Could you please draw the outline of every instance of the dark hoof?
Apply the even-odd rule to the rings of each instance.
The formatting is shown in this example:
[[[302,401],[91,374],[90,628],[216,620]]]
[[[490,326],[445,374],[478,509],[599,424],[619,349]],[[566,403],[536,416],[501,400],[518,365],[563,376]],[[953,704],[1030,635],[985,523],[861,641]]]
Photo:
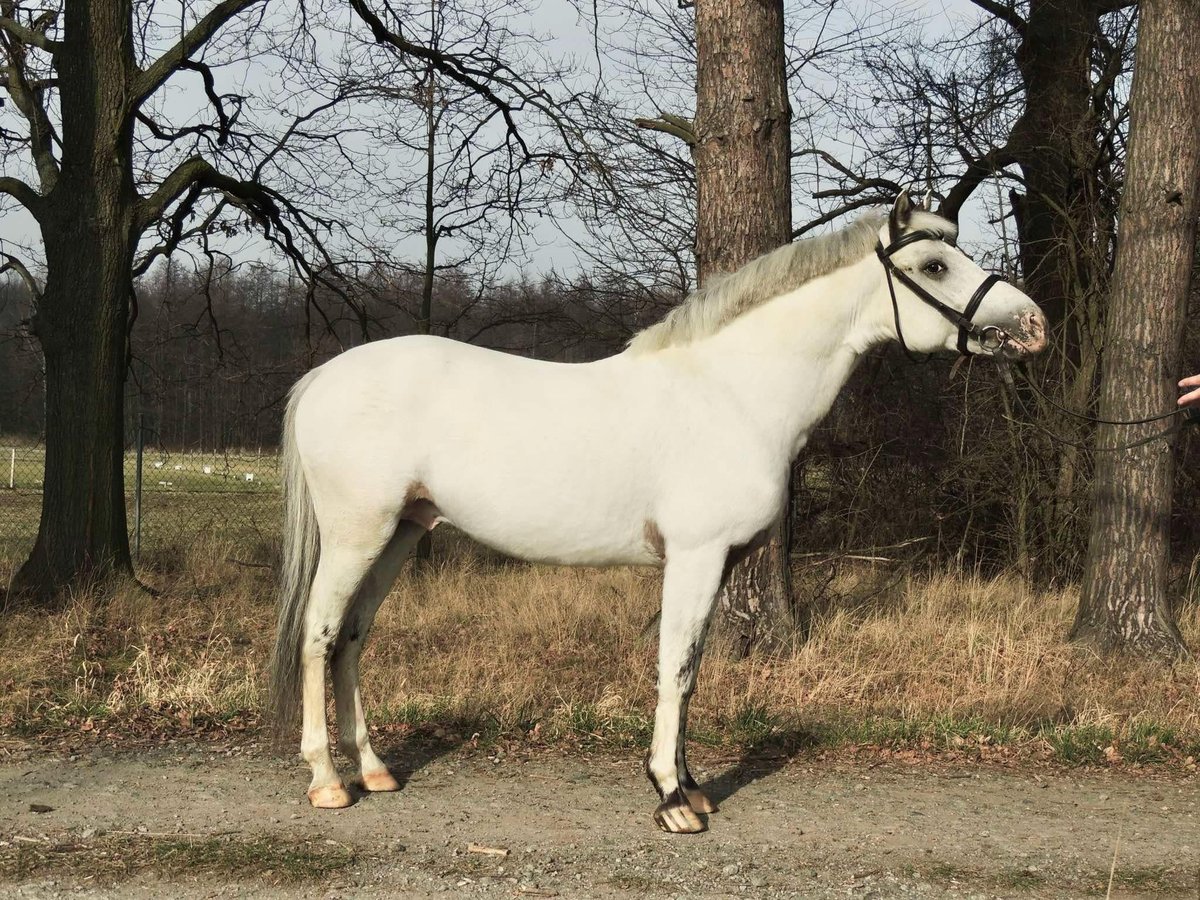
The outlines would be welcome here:
[[[690,834],[704,832],[707,827],[706,823],[692,808],[682,790],[677,788],[658,806],[653,815],[654,822],[665,832],[680,834]]]

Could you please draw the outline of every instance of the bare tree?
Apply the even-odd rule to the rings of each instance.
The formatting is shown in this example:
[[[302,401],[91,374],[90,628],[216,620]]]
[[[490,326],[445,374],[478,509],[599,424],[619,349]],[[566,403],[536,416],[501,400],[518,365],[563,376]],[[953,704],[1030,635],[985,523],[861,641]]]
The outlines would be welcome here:
[[[389,172],[378,186],[394,209],[389,218],[393,231],[401,240],[410,236],[421,240],[420,295],[416,302],[415,331],[450,334],[471,305],[461,305],[444,321],[434,322],[434,293],[440,275],[466,276],[482,292],[501,268],[520,262],[532,223],[548,212],[556,189],[555,160],[516,140],[504,122],[504,109],[471,87],[444,75],[430,58],[420,58],[380,48],[362,55],[368,75],[362,87],[379,98],[377,139],[391,149]],[[529,10],[519,4],[454,0],[428,0],[423,6],[391,7],[392,14],[401,14],[410,39],[441,53],[444,48],[478,59],[524,59],[528,66],[524,74],[531,77],[535,67],[530,48],[537,36],[523,32],[517,19],[529,19]],[[568,76],[538,51],[539,80],[561,82]],[[526,136],[536,129],[528,120],[522,128]]]
[[[1132,120],[1117,253],[1102,370],[1100,416],[1108,420],[1130,420],[1172,409],[1195,251],[1196,223],[1200,200],[1200,62],[1191,42],[1200,31],[1200,6],[1191,0],[1142,0],[1131,103]],[[1168,436],[1156,437],[1160,423],[1129,427],[1101,426],[1096,439],[1100,448],[1152,438],[1134,449],[1100,454],[1095,473],[1092,528],[1083,587],[1072,637],[1110,650],[1117,649],[1173,657],[1187,652],[1174,618],[1167,586],[1174,453]]]
[[[15,579],[16,588],[47,596],[66,584],[131,571],[123,491],[122,389],[127,359],[126,336],[132,320],[131,276],[138,241],[182,196],[225,190],[287,234],[285,205],[270,190],[222,174],[200,155],[187,157],[148,190],[135,182],[134,137],[142,111],[173,74],[194,69],[210,87],[211,69],[195,58],[229,22],[256,5],[255,0],[222,0],[202,16],[185,15],[179,23],[182,36],[162,52],[138,62],[138,28],[131,0],[96,3],[68,0],[57,10],[6,0],[0,8],[0,33],[5,64],[3,83],[19,124],[3,131],[10,152],[21,150],[28,156],[0,178],[0,190],[25,207],[40,227],[46,266],[45,285],[26,279],[37,304],[31,327],[44,353],[46,372],[46,472],[41,519],[35,548]],[[212,133],[227,129],[230,121],[221,115]]]
[[[315,28],[339,13],[332,2],[299,7],[257,0],[172,4],[64,0],[60,10],[15,0],[3,0],[0,10],[4,87],[10,100],[0,138],[7,143],[0,193],[30,212],[41,230],[46,276],[40,285],[25,261],[10,257],[6,266],[23,274],[36,301],[32,324],[46,363],[46,475],[38,539],[14,582],[15,589],[47,597],[62,587],[131,573],[123,490],[123,384],[129,356],[128,333],[138,313],[132,279],[186,244],[211,263],[219,254],[212,242],[248,233],[290,258],[309,284],[309,310],[332,326],[322,292],[359,322],[362,339],[369,337],[369,316],[340,283],[347,262],[330,251],[336,240],[363,245],[367,228],[344,204],[342,220],[328,210],[351,190],[340,174],[351,170],[367,188],[372,156],[355,154],[356,127],[341,111],[363,97],[350,65],[325,66],[330,51]],[[444,76],[485,98],[496,111],[508,139],[530,156],[514,120],[522,103],[543,103],[548,95],[522,81],[503,59],[436,50],[393,33],[395,50],[433,65]],[[261,53],[277,60],[285,84],[294,79],[302,86],[252,103],[243,85],[223,91],[218,80],[226,68],[238,73]],[[207,106],[175,123],[164,89],[179,78],[193,78]],[[374,39],[381,24],[359,0],[350,0]]]

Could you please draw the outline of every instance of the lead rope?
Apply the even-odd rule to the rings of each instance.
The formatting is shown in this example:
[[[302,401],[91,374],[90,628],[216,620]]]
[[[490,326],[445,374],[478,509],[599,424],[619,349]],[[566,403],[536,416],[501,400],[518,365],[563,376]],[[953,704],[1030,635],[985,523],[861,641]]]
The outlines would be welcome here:
[[[1039,397],[1056,409],[1070,416],[1090,423],[1114,426],[1130,426],[1146,424],[1183,415],[1185,420],[1153,435],[1113,447],[1098,447],[1064,438],[1037,422],[1023,400],[1013,378],[1009,361],[995,356],[994,361],[1009,391],[1034,428],[1057,442],[1091,452],[1120,452],[1136,448],[1161,439],[1167,439],[1181,432],[1189,425],[1200,425],[1200,410],[1190,409],[1179,409],[1141,419],[1125,420],[1109,420],[1076,412],[1059,404],[1041,390],[1025,371],[1021,371],[1022,378]],[[1010,419],[1013,424],[1022,424]]]

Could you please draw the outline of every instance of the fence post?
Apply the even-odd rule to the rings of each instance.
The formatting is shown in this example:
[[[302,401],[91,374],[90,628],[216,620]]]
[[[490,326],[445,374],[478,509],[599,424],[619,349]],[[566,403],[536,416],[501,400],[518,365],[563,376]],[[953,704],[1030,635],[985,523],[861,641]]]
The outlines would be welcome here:
[[[140,562],[141,524],[142,475],[143,467],[144,433],[144,414],[139,413],[137,430],[136,451],[134,513],[135,524],[134,535],[134,558]]]
[[[15,448],[10,448],[10,468],[9,489],[15,489]]]

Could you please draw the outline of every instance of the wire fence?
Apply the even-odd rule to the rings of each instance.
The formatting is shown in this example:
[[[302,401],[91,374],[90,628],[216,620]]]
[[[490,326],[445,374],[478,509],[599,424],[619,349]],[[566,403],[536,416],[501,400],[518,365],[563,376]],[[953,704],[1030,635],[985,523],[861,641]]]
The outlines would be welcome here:
[[[131,547],[138,562],[177,552],[210,538],[230,544],[248,558],[260,556],[277,542],[282,514],[277,455],[273,452],[179,452],[141,446],[125,453],[126,502]],[[44,446],[5,446],[0,441],[0,583],[6,580],[32,549],[38,532],[45,466]]]

